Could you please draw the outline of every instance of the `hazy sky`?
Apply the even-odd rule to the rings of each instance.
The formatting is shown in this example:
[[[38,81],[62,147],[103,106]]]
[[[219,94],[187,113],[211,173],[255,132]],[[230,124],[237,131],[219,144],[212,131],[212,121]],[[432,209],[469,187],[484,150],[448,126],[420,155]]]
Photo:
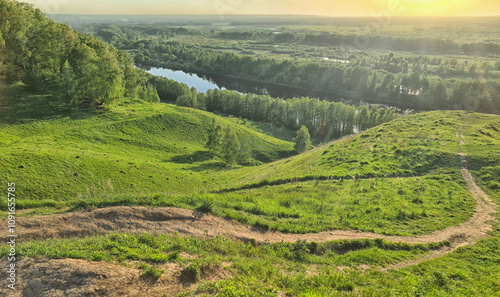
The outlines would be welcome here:
[[[500,15],[500,0],[82,0],[23,0],[33,4],[47,13],[78,14],[212,14],[291,14],[314,15],[343,16],[409,15],[422,16],[463,16],[486,15]]]

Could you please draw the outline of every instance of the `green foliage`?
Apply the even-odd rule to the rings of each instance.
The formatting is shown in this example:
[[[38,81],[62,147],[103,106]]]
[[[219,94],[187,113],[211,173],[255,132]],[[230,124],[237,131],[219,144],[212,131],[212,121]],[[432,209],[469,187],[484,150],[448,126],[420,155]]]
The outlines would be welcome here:
[[[205,145],[206,148],[209,149],[212,154],[216,156],[220,154],[221,152],[221,145],[223,136],[223,132],[222,127],[219,122],[217,122],[215,118],[214,118],[211,124],[208,129],[207,134],[208,134],[207,141]]]
[[[42,12],[28,4],[14,1],[2,0],[0,4],[0,31],[2,36],[0,40],[0,49],[5,65],[4,73],[9,83],[22,81],[31,87],[35,91],[54,95],[53,100],[58,100],[71,107],[83,104],[92,106],[111,105],[120,101],[126,94],[133,95],[137,94],[137,89],[141,89],[141,98],[150,102],[155,102],[159,99],[154,88],[148,85],[142,86],[144,74],[144,70],[133,70],[133,61],[129,55],[120,52],[97,37],[81,34],[74,31],[67,25],[58,24],[45,17]]]
[[[241,146],[239,141],[234,131],[228,126],[225,130],[221,142],[222,146],[221,151],[221,157],[227,164],[231,166],[237,163],[235,162],[241,158],[238,157],[240,150]]]
[[[317,19],[300,20],[300,25],[291,25],[285,21],[275,20],[269,21],[280,28],[281,34],[258,30],[242,23],[258,25],[256,19],[248,18],[243,23],[233,22],[235,28],[229,31],[221,28],[203,28],[201,24],[195,24],[185,31],[163,25],[151,25],[148,29],[135,25],[121,25],[113,28],[112,39],[106,24],[97,25],[97,30],[90,26],[84,27],[109,41],[121,40],[124,50],[133,50],[136,61],[140,64],[179,69],[236,77],[298,88],[306,91],[313,90],[329,94],[337,98],[346,98],[374,103],[390,104],[403,108],[426,109],[465,109],[477,111],[500,113],[499,75],[495,58],[500,52],[500,46],[495,39],[492,20],[483,21],[458,19],[451,22],[435,19],[424,30],[418,22],[411,21],[406,25],[396,22],[378,29],[381,35],[373,36],[365,30],[359,30],[366,24],[359,20],[350,20],[341,24]],[[483,96],[470,96],[466,93],[479,93]],[[450,32],[449,27],[460,28]],[[360,49],[359,41],[363,39],[363,45]],[[307,124],[314,138],[313,129]],[[482,85],[479,91],[474,85]],[[300,123],[296,130],[304,123]]]
[[[141,276],[146,277],[151,277],[155,279],[159,279],[164,272],[164,270],[154,266],[151,266],[145,263],[141,263],[139,267],[139,268],[144,270]]]
[[[251,163],[252,157],[252,152],[251,147],[248,143],[248,141],[244,141],[240,142],[240,148],[237,154],[237,158],[236,162],[239,164],[244,165],[249,165],[247,164]]]
[[[140,87],[140,88],[138,92],[138,98],[139,98],[147,102],[156,103],[160,102],[160,99],[155,88],[152,84],[148,83],[144,86]]]
[[[309,149],[311,146],[310,135],[308,129],[304,126],[302,126],[297,132],[296,138],[294,139],[295,143],[294,148],[298,153],[302,153]]]
[[[176,104],[179,106],[190,107],[194,107],[197,105],[196,102],[195,98],[190,94],[180,95],[176,100]]]
[[[199,211],[201,212],[210,213],[214,212],[213,211],[214,204],[213,201],[208,199],[204,199],[202,202],[202,204],[195,209]]]
[[[212,155],[220,157],[227,165],[232,166],[236,164],[248,164],[251,157],[251,148],[245,141],[243,149],[235,132],[229,125],[223,128],[221,124],[214,119],[207,132],[208,135],[205,147],[209,149]]]
[[[165,78],[153,77],[148,80],[158,89],[162,100],[175,102],[179,106],[193,107],[213,112],[218,112],[243,118],[285,127],[292,130],[296,130],[305,125],[310,131],[316,141],[324,142],[344,136],[352,134],[356,125],[362,125],[363,130],[392,120],[397,117],[394,111],[386,108],[371,107],[365,115],[362,111],[356,115],[356,108],[345,104],[329,102],[305,97],[286,100],[264,96],[250,94],[244,95],[237,92],[226,90],[209,90],[206,94],[197,92],[195,88],[190,89],[185,85]],[[362,105],[361,110],[368,107]]]

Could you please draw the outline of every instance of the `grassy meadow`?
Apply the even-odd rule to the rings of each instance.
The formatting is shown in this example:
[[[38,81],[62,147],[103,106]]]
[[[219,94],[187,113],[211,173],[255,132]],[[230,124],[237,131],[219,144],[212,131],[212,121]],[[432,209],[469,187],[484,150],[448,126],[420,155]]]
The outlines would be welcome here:
[[[498,181],[498,117],[458,111],[435,111],[398,119],[353,136],[317,147],[303,154],[285,158],[293,153],[292,143],[271,137],[284,129],[229,117],[221,117],[202,111],[160,103],[145,103],[129,100],[116,106],[88,113],[84,110],[41,115],[39,120],[28,119],[29,108],[11,102],[35,101],[32,94],[20,86],[4,87],[6,95],[13,91],[25,97],[3,97],[3,105],[11,108],[9,117],[4,118],[0,135],[2,167],[0,177],[16,183],[22,196],[17,206],[28,214],[123,205],[173,206],[191,209],[199,209],[247,224],[289,233],[309,233],[335,229],[368,231],[382,234],[407,236],[425,234],[467,221],[472,215],[475,204],[460,173],[460,160],[457,154],[462,150],[468,154],[469,166],[490,191],[494,191]],[[267,163],[254,159],[254,166],[228,168],[204,148],[207,127],[215,116],[225,125],[231,125],[241,138],[248,139],[254,156],[277,161]],[[464,134],[465,144],[460,147],[456,132]]]
[[[254,159],[254,166],[228,168],[219,160],[210,156],[204,146],[206,126],[217,116],[202,111],[163,104],[148,104],[132,100],[106,109],[53,112],[50,108],[34,117],[35,110],[44,111],[44,98],[30,93],[22,85],[3,87],[1,105],[7,116],[2,118],[0,133],[2,168],[0,176],[16,183],[22,198],[17,201],[22,216],[121,205],[173,206],[200,210],[262,228],[294,233],[315,232],[334,229],[371,231],[376,233],[407,236],[425,234],[467,221],[472,215],[475,204],[460,173],[459,152],[467,153],[468,166],[479,184],[495,202],[500,203],[497,185],[499,181],[499,117],[462,111],[434,111],[401,118],[353,136],[317,147],[303,154],[290,157],[293,143],[272,137],[284,131],[280,128],[229,117],[216,117],[226,125],[232,125],[239,135],[251,138],[252,150],[277,161],[266,163]],[[417,260],[449,245],[447,241],[429,244],[392,243],[382,240],[347,240],[319,243],[298,241],[294,243],[236,242],[223,237],[203,238],[141,234],[114,234],[85,238],[59,239],[24,243],[18,246],[18,258],[84,259],[90,261],[104,261],[139,269],[144,280],[155,281],[165,278],[168,263],[174,263],[197,284],[194,290],[181,291],[177,296],[283,296],[468,296],[475,295],[494,296],[499,289],[499,225],[495,222],[491,237],[440,258],[405,268],[381,271],[404,261]],[[228,278],[212,281],[209,275],[222,270],[228,272]],[[7,246],[1,246],[0,253],[4,258],[8,253]],[[465,143],[460,147],[457,132]]]

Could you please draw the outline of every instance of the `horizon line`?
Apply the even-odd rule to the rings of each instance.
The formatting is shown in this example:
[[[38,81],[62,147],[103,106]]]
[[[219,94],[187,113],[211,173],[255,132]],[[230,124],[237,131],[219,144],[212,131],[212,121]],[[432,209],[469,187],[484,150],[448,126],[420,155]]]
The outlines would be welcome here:
[[[362,18],[373,18],[372,15],[330,15],[318,15],[296,14],[226,14],[222,15],[216,14],[96,14],[74,13],[45,13],[48,15],[70,15],[93,16],[211,16],[218,17],[241,16],[275,16],[314,17],[337,18],[353,18],[357,17]],[[426,16],[418,15],[406,15],[392,16],[392,18],[408,18],[406,17],[415,18],[458,18],[481,17],[500,17],[500,14],[493,15],[456,15],[458,16],[442,15],[443,16],[435,15]]]

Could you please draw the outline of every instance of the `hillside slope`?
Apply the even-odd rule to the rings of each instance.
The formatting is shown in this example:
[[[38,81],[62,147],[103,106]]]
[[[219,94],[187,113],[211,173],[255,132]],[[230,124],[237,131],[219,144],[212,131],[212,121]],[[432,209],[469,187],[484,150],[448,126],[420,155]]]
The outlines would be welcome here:
[[[220,201],[221,207],[219,214],[243,222],[285,232],[316,232],[335,229],[371,231],[378,233],[403,235],[428,233],[467,221],[473,214],[474,202],[460,171],[462,162],[459,152],[467,153],[468,168],[491,195],[498,186],[498,166],[500,162],[500,138],[497,131],[500,120],[499,116],[457,111],[434,111],[398,119],[354,136],[319,147],[303,154],[256,167],[243,169],[229,173],[234,177],[231,183],[224,183],[215,193],[213,199]],[[467,140],[461,145],[457,133]]]
[[[12,116],[4,118],[0,126],[0,160],[3,166],[0,172],[0,179],[17,183],[23,198],[18,207],[31,207],[45,205],[56,205],[62,201],[91,198],[106,199],[112,196],[121,195],[158,193],[179,194],[194,193],[218,183],[211,174],[227,170],[222,162],[214,159],[204,147],[207,129],[213,118],[218,118],[223,126],[231,126],[240,139],[248,141],[254,157],[262,161],[273,160],[290,155],[293,149],[293,144],[260,133],[234,120],[222,118],[203,111],[163,104],[153,104],[140,101],[129,101],[109,110],[87,110],[49,115],[36,120],[22,116],[27,111],[21,102],[13,103],[13,97],[6,98],[5,91],[2,101],[3,106],[11,107],[16,104],[16,108],[7,109]],[[27,92],[23,98],[32,105],[37,96]],[[39,107],[30,107],[34,113]]]
[[[459,167],[460,161],[456,155],[461,149],[469,155],[471,168],[478,169],[482,166],[493,166],[500,163],[500,116],[458,111],[433,111],[402,118],[380,125],[363,133],[345,138],[311,150],[303,154],[243,171],[234,178],[238,179],[228,190],[239,188],[250,188],[270,184],[279,184],[294,181],[337,179],[359,179],[387,177],[402,177],[421,176],[434,172]],[[456,137],[457,133],[465,134],[470,139],[461,148]]]

